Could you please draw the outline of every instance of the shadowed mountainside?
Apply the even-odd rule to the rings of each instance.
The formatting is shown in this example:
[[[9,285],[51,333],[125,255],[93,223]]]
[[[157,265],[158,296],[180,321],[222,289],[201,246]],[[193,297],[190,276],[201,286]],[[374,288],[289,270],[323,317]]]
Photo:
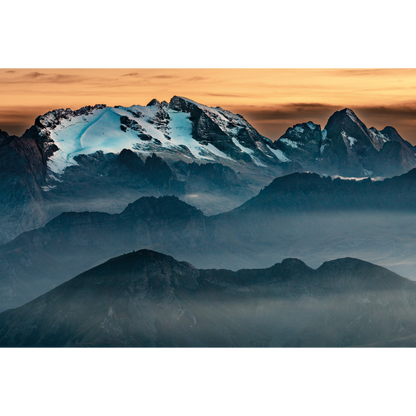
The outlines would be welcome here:
[[[287,259],[267,269],[231,271],[225,270],[199,270],[187,263],[177,261],[172,257],[148,250],[140,250],[108,261],[72,279],[20,308],[0,313],[0,346],[42,347],[73,346],[110,347],[195,347],[324,346],[329,347],[376,346],[400,342],[402,346],[415,346],[413,340],[416,329],[416,284],[385,269],[363,261],[347,258],[326,262],[315,271],[296,259]]]
[[[175,197],[144,197],[131,204],[119,215],[93,212],[63,213],[40,229],[25,233],[6,245],[0,246],[0,310],[21,305],[55,286],[109,258],[134,250],[146,248],[162,252],[190,262],[200,268],[214,267],[231,269],[264,267],[288,257],[300,257],[316,268],[324,261],[345,256],[354,257],[377,263],[405,276],[415,279],[416,255],[416,230],[413,226],[416,222],[415,210],[416,204],[415,169],[404,175],[382,181],[350,181],[319,176],[315,174],[292,174],[275,180],[257,196],[233,211],[210,217]]]

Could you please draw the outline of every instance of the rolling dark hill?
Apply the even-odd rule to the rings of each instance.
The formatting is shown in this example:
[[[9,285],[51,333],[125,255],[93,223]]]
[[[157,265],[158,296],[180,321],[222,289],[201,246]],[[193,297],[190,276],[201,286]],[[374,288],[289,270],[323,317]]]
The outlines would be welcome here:
[[[416,169],[407,174],[382,181],[333,179],[315,174],[296,173],[276,179],[257,196],[233,211],[210,217],[175,197],[144,197],[131,204],[119,215],[94,212],[63,213],[43,227],[23,234],[11,242],[0,247],[0,311],[21,305],[61,283],[109,258],[134,250],[146,248],[162,252],[190,262],[200,268],[212,267],[233,269],[266,267],[274,262],[289,257],[301,257],[315,268],[325,261],[344,256],[349,256],[377,263],[405,276],[416,280],[416,229],[413,225],[416,221],[415,209],[416,205]]]
[[[298,259],[287,259],[267,269],[231,271],[225,270],[198,270],[189,264],[150,250],[139,250],[110,260],[76,277],[23,306],[0,314],[0,346],[9,347],[264,347],[300,346],[327,347],[356,347],[392,344],[400,341],[402,346],[413,346],[416,329],[416,284],[381,267],[355,259],[347,258],[327,262],[314,271]]]

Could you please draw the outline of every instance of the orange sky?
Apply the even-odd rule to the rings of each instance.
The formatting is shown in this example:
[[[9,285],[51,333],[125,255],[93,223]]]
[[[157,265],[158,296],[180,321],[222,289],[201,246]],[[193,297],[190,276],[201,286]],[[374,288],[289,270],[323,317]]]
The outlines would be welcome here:
[[[0,69],[0,129],[20,135],[33,124],[35,117],[55,108],[78,108],[99,103],[128,106],[135,104],[146,105],[152,98],[169,101],[173,95],[184,96],[213,107],[218,106],[244,116],[262,134],[274,140],[281,136],[287,128],[298,122],[306,122],[310,120],[323,125],[334,111],[347,107],[352,108],[367,126],[381,129],[387,125],[394,126],[405,139],[416,145],[416,69],[411,69]]]

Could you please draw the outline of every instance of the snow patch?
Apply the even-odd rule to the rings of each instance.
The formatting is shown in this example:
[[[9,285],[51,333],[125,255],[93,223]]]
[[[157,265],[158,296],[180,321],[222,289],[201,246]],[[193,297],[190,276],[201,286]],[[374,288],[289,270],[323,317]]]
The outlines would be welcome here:
[[[352,110],[348,109],[346,109],[346,113],[350,118],[352,121],[356,122],[358,121],[356,116],[355,115]]]
[[[234,137],[232,137],[232,140],[234,144],[244,152],[249,154],[250,155],[254,153],[254,151],[253,150],[248,148],[244,146]]]
[[[259,159],[252,155],[251,156],[251,157],[255,164],[260,167],[268,167],[262,163]]]
[[[342,131],[341,134],[345,144],[348,145],[349,143],[349,147],[352,148],[352,147],[356,141],[358,140],[352,137],[347,135],[345,131]]]
[[[218,149],[213,145],[211,144],[209,144],[205,146],[201,145],[199,145],[200,149],[202,152],[206,149],[203,148],[205,148],[210,152],[215,155],[222,158],[230,160],[234,160],[233,159],[229,157],[223,152]],[[210,158],[206,157],[204,158],[208,159]],[[201,155],[201,152],[200,153]]]
[[[207,160],[211,161],[215,160],[212,155],[231,160],[227,155],[211,144],[206,145],[202,145],[192,137],[192,123],[189,118],[190,114],[169,110],[168,113],[170,117],[169,125],[169,134],[171,138],[169,142],[170,146],[175,146],[177,147],[182,145],[187,147],[195,158]]]
[[[352,147],[357,140],[357,139],[354,138],[350,136],[347,137],[347,138],[350,144],[350,147]]]
[[[45,192],[47,192],[56,187],[58,185],[49,185],[47,186],[41,186],[41,189]]]
[[[304,131],[304,129],[300,126],[295,126],[294,129],[299,133],[303,133]]]
[[[253,155],[254,153],[254,151],[242,145],[237,139],[233,137],[232,140],[234,144],[238,147],[244,152],[250,155],[250,156],[255,164],[260,167],[268,167],[262,163],[258,158]]]
[[[367,179],[370,179],[368,177],[345,177],[338,175],[333,175],[332,174],[331,179],[351,180],[358,181],[359,181]],[[374,179],[370,178],[372,180]]]
[[[278,139],[282,142],[293,148],[299,148],[297,143],[289,139],[285,138],[280,138],[282,139]]]
[[[310,122],[307,123],[308,127],[312,130],[315,130],[316,126],[314,123]]]
[[[279,161],[280,160],[282,162],[290,162],[291,160],[285,156],[283,152],[280,150],[279,149],[275,149],[269,148],[275,155]]]
[[[327,137],[327,133],[326,129],[324,129],[321,131],[322,143],[321,141],[320,152],[321,156],[324,150],[327,145],[327,143],[323,143],[326,141]]]

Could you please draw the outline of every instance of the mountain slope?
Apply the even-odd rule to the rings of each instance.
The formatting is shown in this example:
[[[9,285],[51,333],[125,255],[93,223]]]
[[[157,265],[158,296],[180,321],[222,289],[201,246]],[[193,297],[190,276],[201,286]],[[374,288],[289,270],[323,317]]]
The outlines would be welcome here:
[[[21,137],[11,136],[0,130],[0,244],[11,239],[25,230],[38,227],[44,224],[46,220],[46,216],[42,208],[43,199],[42,192],[42,186],[46,184],[47,172],[46,160],[55,148],[52,143],[41,136],[37,128],[31,128]]]
[[[111,214],[92,212],[64,213],[52,220],[43,228],[25,233],[6,245],[0,246],[0,310],[20,305],[28,301],[85,270],[109,258],[138,248],[151,247],[167,252],[185,252],[204,245],[206,234],[205,217],[202,212],[173,197],[144,197],[130,205],[120,214]],[[195,250],[194,257],[202,256],[203,249]]]
[[[266,267],[274,261],[300,256],[314,267],[330,259],[345,256],[355,257],[380,264],[402,275],[416,280],[414,269],[416,265],[416,233],[413,226],[416,221],[414,210],[416,206],[416,169],[404,175],[382,181],[333,179],[315,174],[297,173],[276,179],[251,200],[231,212],[208,217],[199,210],[175,197],[144,197],[129,205],[119,215],[94,212],[71,212],[61,214],[44,227],[23,234],[11,242],[0,247],[0,310],[21,305],[81,272],[109,258],[134,250],[148,248],[172,255],[181,260],[188,261],[200,268],[213,267],[232,269]]]
[[[369,178],[361,180],[348,180],[323,176],[313,173],[295,173],[282,177],[276,178],[257,195],[232,212],[235,213],[249,210],[249,209],[265,211],[282,211],[286,210],[295,211],[344,210],[376,210],[413,211],[416,206],[416,168],[400,176],[385,179],[381,181],[374,181]]]
[[[101,104],[76,109],[57,109],[38,117],[34,125],[20,138],[0,132],[1,197],[0,202],[0,244],[10,241],[20,233],[42,225],[62,212],[87,210],[116,213],[141,196],[158,196],[174,194],[211,216],[237,207],[255,195],[274,178],[294,172],[311,171],[322,174],[361,177],[388,177],[404,173],[416,166],[415,149],[390,126],[380,131],[373,128],[368,129],[349,108],[339,111],[330,117],[325,129],[311,122],[299,124],[290,129],[278,140],[273,142],[260,134],[241,116],[222,109],[209,107],[184,97],[174,96],[169,103],[152,100],[147,106],[111,107]]]
[[[291,161],[299,162],[305,170],[331,175],[339,175],[347,177],[389,177],[405,173],[416,166],[416,160],[414,148],[410,143],[401,138],[397,131],[392,127],[386,127],[380,131],[372,127],[368,129],[351,109],[344,109],[334,113],[329,119],[323,131],[320,126],[311,122],[296,125],[288,130],[275,144]]]
[[[164,347],[229,346],[357,346],[376,345],[412,336],[416,329],[416,284],[378,266],[350,258],[331,261],[314,270],[297,259],[288,259],[268,269],[232,272],[225,270],[198,270],[189,264],[149,250],[140,250],[108,261],[74,278],[22,307],[0,314],[0,346],[44,347],[71,346]]]

